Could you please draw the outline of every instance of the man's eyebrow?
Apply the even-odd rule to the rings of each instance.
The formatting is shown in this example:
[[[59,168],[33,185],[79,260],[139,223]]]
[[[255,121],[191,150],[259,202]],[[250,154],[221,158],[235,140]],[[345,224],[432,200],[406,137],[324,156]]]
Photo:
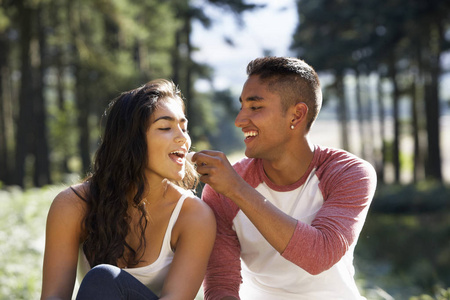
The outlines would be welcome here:
[[[250,102],[254,102],[263,101],[264,99],[263,97],[257,96],[250,96],[252,97],[247,97],[245,100],[245,101]],[[239,102],[241,103],[243,102],[241,97],[239,97]]]
[[[166,120],[171,122],[175,122],[177,120],[173,117],[169,116],[162,116],[160,117],[156,119],[155,119],[153,123],[155,123],[160,120]],[[186,118],[181,118],[179,121],[179,122],[184,123],[188,122]]]

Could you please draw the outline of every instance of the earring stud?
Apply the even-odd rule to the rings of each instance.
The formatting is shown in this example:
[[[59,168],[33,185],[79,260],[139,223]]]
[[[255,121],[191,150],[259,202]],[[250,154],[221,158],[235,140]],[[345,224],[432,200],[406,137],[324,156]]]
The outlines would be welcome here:
[[[290,128],[292,131],[294,129],[294,125],[291,125]]]

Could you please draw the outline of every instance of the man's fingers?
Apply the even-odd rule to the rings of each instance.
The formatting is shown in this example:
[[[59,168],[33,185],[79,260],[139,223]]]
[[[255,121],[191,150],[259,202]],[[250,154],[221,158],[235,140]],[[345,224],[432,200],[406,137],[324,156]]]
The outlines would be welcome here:
[[[202,152],[198,152],[194,155],[193,160],[197,165],[197,166],[214,165],[220,163],[220,157],[215,155],[213,156],[212,156],[201,151]]]
[[[219,156],[223,153],[221,151],[211,150],[202,150],[197,153],[201,153],[209,156]]]
[[[210,179],[209,174],[203,174],[205,175],[201,175],[199,178],[202,183],[206,184],[210,184]]]
[[[199,165],[197,162],[197,168],[196,168],[198,173],[202,175],[206,175],[210,173],[213,168],[212,166],[207,164],[208,163],[201,162]]]

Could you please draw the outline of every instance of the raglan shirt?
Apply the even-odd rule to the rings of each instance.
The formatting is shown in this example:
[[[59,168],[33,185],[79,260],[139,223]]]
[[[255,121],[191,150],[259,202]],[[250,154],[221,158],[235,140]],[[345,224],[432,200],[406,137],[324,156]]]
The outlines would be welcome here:
[[[292,237],[283,253],[278,253],[264,238],[235,203],[222,195],[217,193],[208,185],[203,189],[202,198],[213,209],[217,222],[217,233],[215,245],[210,259],[204,283],[205,300],[216,300],[226,296],[233,296],[245,300],[259,300],[274,299],[281,300],[340,299],[344,300],[363,299],[360,295],[354,280],[353,251],[362,228],[376,187],[376,174],[373,167],[367,162],[343,150],[315,146],[314,156],[308,169],[301,179],[292,185],[280,186],[271,182],[263,170],[262,160],[245,158],[233,165],[238,174],[275,206],[287,214],[298,220],[296,228]]]

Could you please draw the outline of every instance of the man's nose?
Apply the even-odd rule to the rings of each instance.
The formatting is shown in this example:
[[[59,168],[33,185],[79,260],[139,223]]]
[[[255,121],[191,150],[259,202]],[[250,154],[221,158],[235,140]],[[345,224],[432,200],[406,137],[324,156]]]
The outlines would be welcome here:
[[[235,119],[235,126],[240,128],[244,127],[244,125],[248,123],[248,117],[244,110],[245,109],[241,109]]]

